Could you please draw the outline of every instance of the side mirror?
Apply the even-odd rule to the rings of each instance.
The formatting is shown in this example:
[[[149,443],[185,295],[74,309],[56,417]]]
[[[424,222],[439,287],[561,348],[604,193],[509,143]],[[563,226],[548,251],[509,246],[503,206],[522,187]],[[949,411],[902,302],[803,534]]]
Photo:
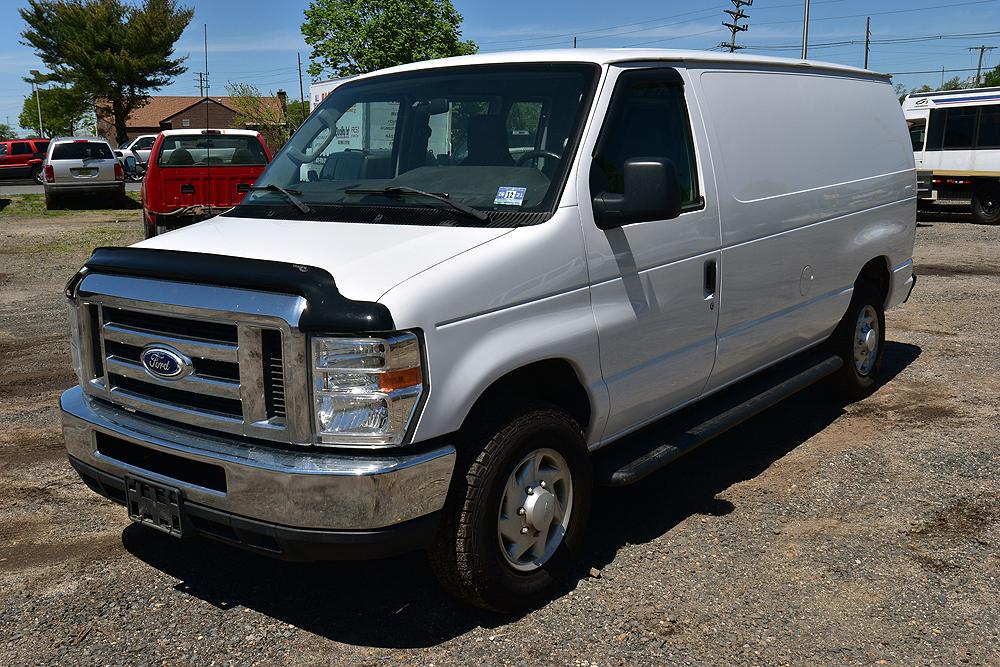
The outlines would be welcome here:
[[[595,220],[598,227],[606,230],[637,222],[672,219],[679,216],[682,208],[680,185],[675,164],[668,158],[631,158],[624,162],[624,194],[603,192],[593,196],[593,204]]]
[[[124,157],[124,168],[125,172],[131,175],[136,173],[137,163],[135,157],[131,156]]]

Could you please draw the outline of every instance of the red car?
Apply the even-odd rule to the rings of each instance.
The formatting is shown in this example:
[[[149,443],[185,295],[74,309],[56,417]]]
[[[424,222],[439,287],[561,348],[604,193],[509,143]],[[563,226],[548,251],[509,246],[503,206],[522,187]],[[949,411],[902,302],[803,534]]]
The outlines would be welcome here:
[[[170,130],[160,133],[151,151],[141,191],[145,233],[147,238],[203,220],[228,210],[240,202],[272,157],[261,135],[256,131],[227,129],[187,130]]]
[[[41,185],[44,181],[42,165],[50,139],[21,139],[0,141],[0,179],[15,178],[31,178]]]

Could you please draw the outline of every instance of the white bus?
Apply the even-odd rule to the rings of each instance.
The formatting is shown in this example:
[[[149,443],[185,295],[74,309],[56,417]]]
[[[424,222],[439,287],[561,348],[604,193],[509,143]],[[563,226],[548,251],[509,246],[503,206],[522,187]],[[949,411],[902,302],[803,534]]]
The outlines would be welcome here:
[[[910,94],[903,102],[903,108],[912,139],[918,173],[918,193],[921,204],[971,202],[972,213],[977,222],[988,224],[1000,224],[1000,87],[983,89],[943,91]]]

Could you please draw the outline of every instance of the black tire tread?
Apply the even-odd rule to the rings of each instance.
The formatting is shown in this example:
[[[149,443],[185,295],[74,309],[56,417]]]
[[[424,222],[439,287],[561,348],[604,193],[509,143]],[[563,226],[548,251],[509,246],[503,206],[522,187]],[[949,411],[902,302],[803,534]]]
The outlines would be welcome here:
[[[470,454],[466,455],[466,465],[462,465],[462,453],[460,452],[456,473],[464,469],[465,485],[456,484],[446,504],[440,536],[428,550],[428,557],[433,571],[447,592],[476,606],[503,613],[509,610],[496,606],[487,596],[484,584],[489,576],[475,555],[473,520],[479,493],[492,463],[498,456],[506,441],[534,421],[560,420],[581,433],[579,425],[566,413],[545,403],[536,401],[526,401],[507,405],[507,409],[495,413],[469,434],[475,443],[489,438],[469,463]]]

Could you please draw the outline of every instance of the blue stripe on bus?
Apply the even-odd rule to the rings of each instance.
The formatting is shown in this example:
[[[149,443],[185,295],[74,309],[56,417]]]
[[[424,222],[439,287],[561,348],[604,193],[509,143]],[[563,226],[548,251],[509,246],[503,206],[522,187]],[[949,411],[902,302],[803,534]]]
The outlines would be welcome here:
[[[931,100],[938,105],[951,104],[964,102],[987,101],[991,101],[1000,100],[1000,95],[995,95],[991,96],[964,97],[958,98],[940,98]]]

